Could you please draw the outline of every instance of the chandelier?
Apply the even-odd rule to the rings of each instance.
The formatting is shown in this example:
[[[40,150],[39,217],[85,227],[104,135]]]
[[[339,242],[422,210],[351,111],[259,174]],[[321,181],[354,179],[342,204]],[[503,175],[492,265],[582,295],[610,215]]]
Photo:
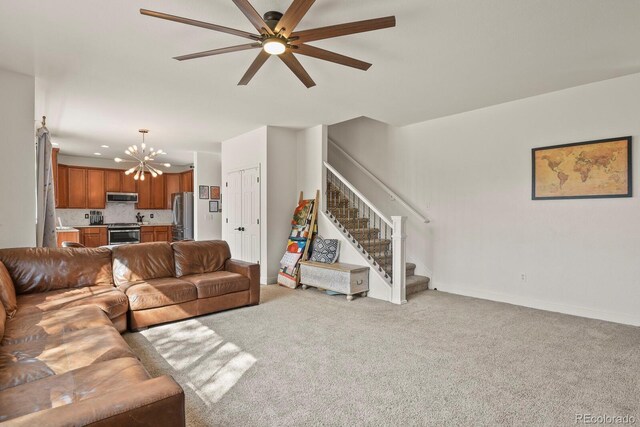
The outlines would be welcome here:
[[[161,166],[168,168],[172,165],[168,163],[155,163],[155,157],[159,155],[166,154],[162,149],[155,150],[151,146],[147,152],[145,141],[145,135],[150,131],[147,129],[139,129],[139,131],[142,135],[142,142],[140,148],[140,150],[136,144],[131,146],[124,152],[134,160],[125,160],[118,157],[114,158],[114,161],[118,163],[137,163],[136,165],[124,172],[126,176],[135,172],[134,179],[144,181],[145,179],[145,170],[149,172],[153,178],[163,174],[162,170],[158,169]]]

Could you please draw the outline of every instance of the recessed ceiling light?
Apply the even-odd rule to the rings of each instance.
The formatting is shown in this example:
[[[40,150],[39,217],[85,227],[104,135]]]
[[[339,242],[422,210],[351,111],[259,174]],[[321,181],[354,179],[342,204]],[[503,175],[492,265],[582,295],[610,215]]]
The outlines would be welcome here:
[[[94,152],[96,153],[92,153],[97,156],[101,156],[102,154],[98,152]]]
[[[59,146],[59,143],[54,142],[50,143],[53,145],[51,146],[57,146],[55,147]]]
[[[101,148],[109,148],[109,146],[107,145],[101,145]]]

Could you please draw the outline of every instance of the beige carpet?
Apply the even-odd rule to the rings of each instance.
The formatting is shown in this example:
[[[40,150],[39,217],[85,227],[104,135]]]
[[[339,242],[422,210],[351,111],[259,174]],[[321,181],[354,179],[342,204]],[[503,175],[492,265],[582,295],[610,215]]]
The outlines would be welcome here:
[[[367,298],[347,302],[343,297],[329,296],[312,289],[302,291],[270,286],[262,288],[261,305],[196,318],[124,335],[152,375],[171,374],[186,391],[187,421],[192,426],[410,425],[575,425],[576,414],[633,416],[640,425],[640,328],[552,313],[432,291],[419,294],[400,307]]]

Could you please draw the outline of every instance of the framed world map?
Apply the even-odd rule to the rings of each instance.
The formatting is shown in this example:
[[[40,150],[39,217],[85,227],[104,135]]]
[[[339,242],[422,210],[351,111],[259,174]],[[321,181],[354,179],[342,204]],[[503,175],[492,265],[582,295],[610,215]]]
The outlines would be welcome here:
[[[622,137],[552,146],[532,149],[532,200],[554,199],[632,197],[632,137]]]

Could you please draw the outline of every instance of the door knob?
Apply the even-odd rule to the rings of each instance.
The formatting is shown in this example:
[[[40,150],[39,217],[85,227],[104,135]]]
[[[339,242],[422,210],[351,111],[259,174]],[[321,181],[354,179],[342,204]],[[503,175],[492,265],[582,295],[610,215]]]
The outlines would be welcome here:
[[[239,231],[245,231],[245,228],[243,227],[237,227],[239,228],[235,228],[234,230]]]

